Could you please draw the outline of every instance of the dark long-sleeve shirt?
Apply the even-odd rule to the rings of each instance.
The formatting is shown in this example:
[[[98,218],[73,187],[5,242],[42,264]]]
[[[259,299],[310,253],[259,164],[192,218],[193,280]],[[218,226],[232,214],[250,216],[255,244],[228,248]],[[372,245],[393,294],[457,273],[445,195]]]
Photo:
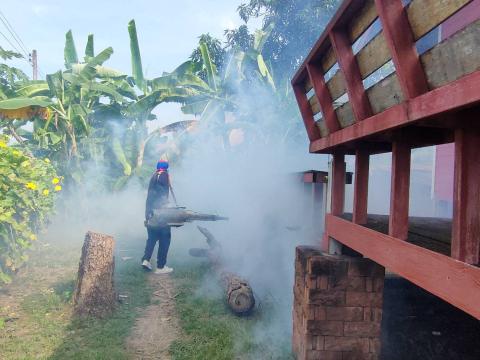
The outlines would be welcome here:
[[[169,179],[168,172],[164,171],[165,172],[156,172],[152,177],[149,184],[146,206],[145,216],[147,220],[149,216],[154,209],[158,209],[164,206],[168,203],[169,191]]]

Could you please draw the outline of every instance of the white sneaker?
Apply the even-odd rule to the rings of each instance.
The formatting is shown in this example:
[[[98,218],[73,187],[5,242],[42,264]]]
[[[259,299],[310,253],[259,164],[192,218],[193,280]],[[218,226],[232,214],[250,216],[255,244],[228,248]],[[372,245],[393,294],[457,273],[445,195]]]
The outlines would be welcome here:
[[[173,268],[167,267],[169,266],[165,266],[162,268],[157,268],[154,273],[157,274],[168,274],[172,272],[173,272]]]
[[[152,270],[152,266],[150,262],[147,260],[143,260],[142,264],[141,264],[143,268],[150,271]]]

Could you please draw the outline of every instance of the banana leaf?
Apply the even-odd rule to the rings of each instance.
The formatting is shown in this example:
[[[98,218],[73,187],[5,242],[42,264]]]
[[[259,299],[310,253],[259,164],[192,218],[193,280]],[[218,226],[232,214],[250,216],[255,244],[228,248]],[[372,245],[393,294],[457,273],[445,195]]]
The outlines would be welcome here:
[[[72,32],[70,29],[66,34],[66,38],[64,51],[64,55],[65,65],[67,69],[70,69],[72,64],[77,63],[78,63],[78,57],[75,46],[73,38]]]
[[[104,95],[112,97],[114,100],[120,103],[124,102],[124,99],[122,95],[115,90],[112,86],[105,84],[93,82],[87,82],[89,83],[81,84],[82,88],[91,91],[96,91],[101,93]]]
[[[211,59],[208,49],[207,45],[204,41],[200,42],[199,48],[201,53],[203,64],[207,73],[207,77],[209,86],[216,92],[217,90],[217,86],[215,77],[217,72],[216,69],[215,65]]]
[[[85,61],[87,62],[89,58],[91,58],[95,56],[94,53],[94,38],[93,34],[89,34],[85,50]]]
[[[130,176],[132,172],[132,168],[128,161],[127,160],[126,156],[119,139],[115,137],[112,141],[112,150],[118,162],[122,165],[123,169],[123,172],[125,176]]]
[[[16,92],[19,96],[29,97],[36,96],[41,96],[39,95],[47,96],[51,94],[50,89],[47,82],[42,80],[41,81],[37,81],[29,83],[29,84],[18,89]]]
[[[138,87],[143,90],[145,89],[145,81],[143,73],[142,63],[137,34],[135,22],[136,21],[132,20],[128,24],[128,29],[130,40],[131,59],[132,67],[132,74]]]
[[[38,96],[30,98],[24,97],[19,97],[0,101],[0,110],[14,110],[26,107],[35,106],[46,107],[53,104],[48,97]]]

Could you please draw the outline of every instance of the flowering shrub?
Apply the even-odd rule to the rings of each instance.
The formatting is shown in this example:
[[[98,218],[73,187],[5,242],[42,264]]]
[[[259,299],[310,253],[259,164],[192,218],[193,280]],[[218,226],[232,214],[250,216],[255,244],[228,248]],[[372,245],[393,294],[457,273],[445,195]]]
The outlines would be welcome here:
[[[19,149],[8,145],[8,138],[0,135],[0,282],[9,282],[11,273],[15,271],[21,263],[28,259],[24,252],[36,239],[36,232],[46,223],[48,215],[53,212],[55,193],[61,190],[60,181],[48,159],[37,159],[27,155]]]

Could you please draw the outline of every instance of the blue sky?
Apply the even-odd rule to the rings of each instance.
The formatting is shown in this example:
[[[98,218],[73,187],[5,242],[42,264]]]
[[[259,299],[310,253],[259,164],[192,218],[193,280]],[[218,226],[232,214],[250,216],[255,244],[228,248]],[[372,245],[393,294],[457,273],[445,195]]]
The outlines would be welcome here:
[[[186,60],[197,43],[199,34],[208,32],[218,37],[222,37],[224,29],[239,26],[242,22],[235,10],[244,0],[132,0],[85,0],[81,1],[27,0],[1,0],[0,9],[24,42],[28,49],[37,49],[41,77],[62,68],[65,33],[72,29],[79,56],[83,55],[87,35],[92,32],[95,37],[95,51],[97,52],[109,46],[113,47],[114,53],[107,65],[131,74],[129,44],[127,25],[129,20],[135,19],[138,33],[144,69],[147,77],[159,76],[164,71],[171,71],[182,62]],[[175,105],[162,105],[164,116],[177,118],[182,116]],[[14,64],[30,74],[32,69],[24,60]],[[0,34],[0,45],[5,48],[12,48]],[[9,35],[1,22],[0,32]],[[257,21],[252,27],[261,26]]]

